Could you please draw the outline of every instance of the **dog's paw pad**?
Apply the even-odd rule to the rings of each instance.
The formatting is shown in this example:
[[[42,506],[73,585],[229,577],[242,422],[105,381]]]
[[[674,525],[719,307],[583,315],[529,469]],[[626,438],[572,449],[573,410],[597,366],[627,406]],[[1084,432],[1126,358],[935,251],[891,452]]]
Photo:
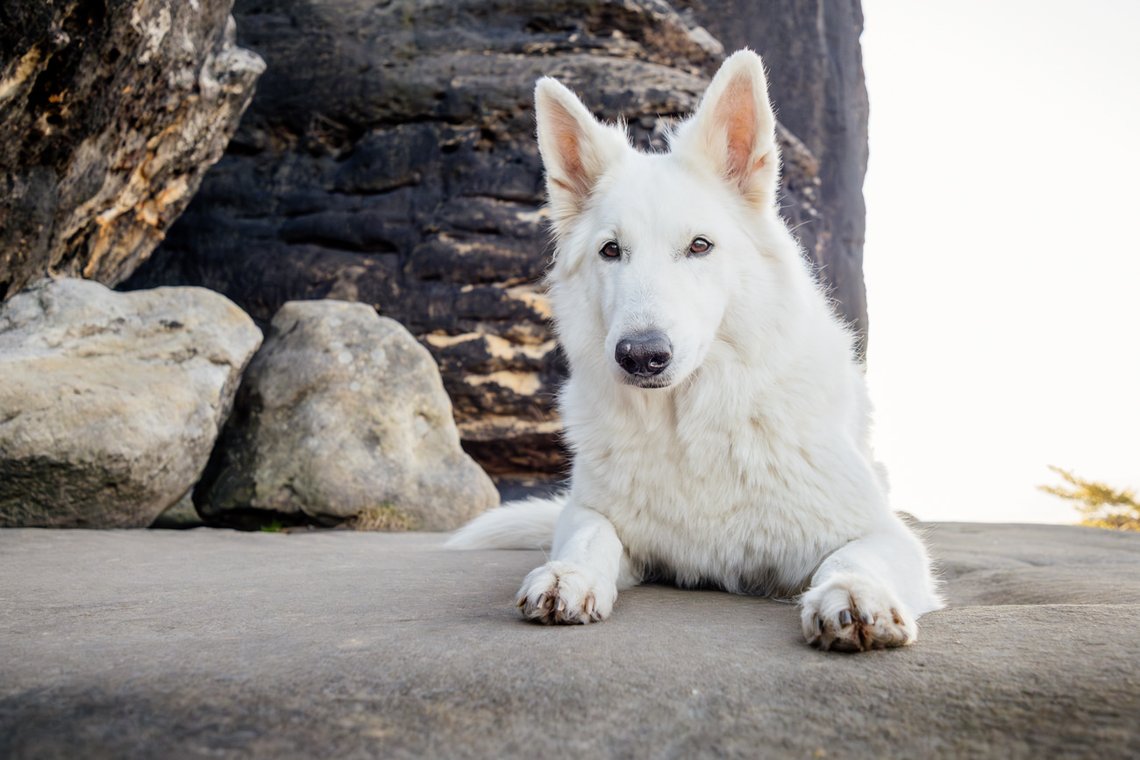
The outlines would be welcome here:
[[[856,652],[904,646],[913,643],[917,637],[917,629],[913,617],[893,597],[889,591],[874,582],[848,577],[834,579],[808,591],[803,598],[801,615],[804,636],[808,643],[825,651]]]
[[[516,603],[523,616],[530,620],[547,624],[581,624],[600,621],[609,616],[616,597],[616,587],[611,583],[607,585],[596,578],[595,574],[566,562],[551,562],[532,571],[524,581],[516,599]]]

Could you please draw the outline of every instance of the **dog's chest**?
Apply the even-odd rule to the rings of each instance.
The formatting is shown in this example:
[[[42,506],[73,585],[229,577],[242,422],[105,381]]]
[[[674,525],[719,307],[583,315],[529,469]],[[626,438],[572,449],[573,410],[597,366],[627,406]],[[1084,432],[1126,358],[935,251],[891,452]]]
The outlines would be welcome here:
[[[705,420],[695,425],[671,424],[650,435],[621,435],[613,420],[602,422],[589,440],[610,442],[609,447],[577,446],[574,491],[610,519],[636,568],[682,585],[715,585],[734,591],[765,593],[795,593],[824,556],[859,533],[863,525],[857,515],[846,514],[834,498],[841,490],[810,448],[770,422],[745,419]]]

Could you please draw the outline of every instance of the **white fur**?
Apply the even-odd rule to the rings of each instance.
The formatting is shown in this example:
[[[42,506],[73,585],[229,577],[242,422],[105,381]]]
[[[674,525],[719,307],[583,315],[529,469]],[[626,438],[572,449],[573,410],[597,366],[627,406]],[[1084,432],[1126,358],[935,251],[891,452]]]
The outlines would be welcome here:
[[[552,541],[554,526],[565,505],[564,498],[545,499],[531,498],[505,504],[482,515],[479,521],[479,529],[477,533],[473,530],[459,531],[448,540],[447,547],[454,549],[550,549]]]
[[[552,560],[526,577],[517,601],[525,617],[552,623],[600,621],[609,615],[619,590],[653,576],[684,586],[710,585],[735,592],[800,597],[805,638],[824,649],[856,650],[913,643],[916,617],[941,606],[925,548],[892,510],[869,444],[870,406],[861,366],[853,356],[851,334],[837,319],[802,260],[797,244],[778,215],[774,201],[779,159],[761,59],[748,50],[726,60],[694,116],[678,128],[668,154],[648,155],[631,149],[622,130],[598,123],[572,93],[554,80],[542,79],[535,90],[540,142],[558,251],[548,281],[557,330],[572,370],[560,396],[560,409],[574,458],[570,487],[555,526],[556,505],[547,501],[534,513],[512,505],[489,512],[462,529],[450,542],[456,547],[534,546],[540,531],[553,529]],[[674,355],[657,388],[640,387],[615,361],[615,346],[625,335],[655,329],[669,336]],[[697,235],[714,243],[704,256],[686,255]],[[608,260],[597,253],[609,239],[620,243],[621,258]],[[513,529],[522,540],[504,540]]]

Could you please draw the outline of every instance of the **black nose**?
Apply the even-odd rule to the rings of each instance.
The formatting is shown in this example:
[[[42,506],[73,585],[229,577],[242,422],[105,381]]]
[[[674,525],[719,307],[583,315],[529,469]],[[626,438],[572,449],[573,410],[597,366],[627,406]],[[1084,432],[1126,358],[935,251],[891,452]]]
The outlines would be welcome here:
[[[616,362],[630,375],[641,376],[652,376],[660,374],[670,364],[672,347],[668,338],[659,331],[650,331],[625,337],[618,341],[615,353]]]

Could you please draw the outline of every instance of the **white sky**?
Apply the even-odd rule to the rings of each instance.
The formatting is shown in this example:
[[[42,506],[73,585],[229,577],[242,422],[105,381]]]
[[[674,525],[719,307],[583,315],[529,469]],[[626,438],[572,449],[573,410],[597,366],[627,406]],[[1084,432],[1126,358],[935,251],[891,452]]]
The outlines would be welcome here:
[[[1106,0],[864,0],[863,52],[871,107],[865,262],[870,318],[869,382],[876,405],[876,452],[890,470],[894,506],[930,520],[1074,522],[1077,514],[1065,503],[1034,488],[1057,480],[1046,465],[1067,467],[1082,476],[1140,490],[1140,1]]]

